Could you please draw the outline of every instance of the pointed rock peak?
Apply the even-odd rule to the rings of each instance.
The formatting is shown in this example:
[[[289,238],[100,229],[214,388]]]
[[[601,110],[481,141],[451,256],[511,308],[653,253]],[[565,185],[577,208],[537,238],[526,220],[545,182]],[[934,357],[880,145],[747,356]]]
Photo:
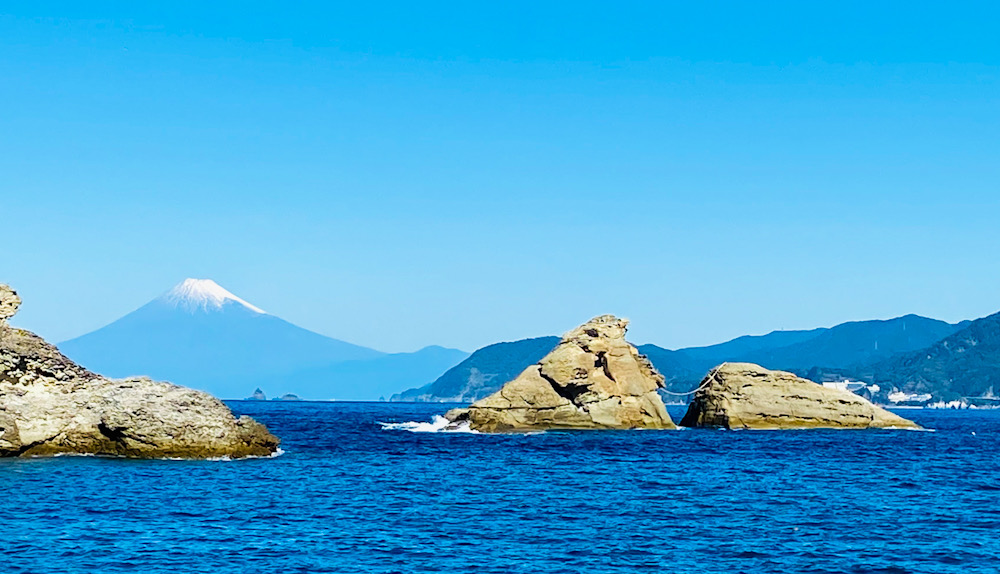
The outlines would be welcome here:
[[[563,337],[564,342],[570,341],[581,342],[591,339],[624,339],[625,334],[629,323],[628,319],[622,319],[612,315],[601,315],[566,333]]]
[[[259,314],[266,314],[266,312],[232,293],[210,279],[200,279],[188,278],[160,297],[158,300],[175,307],[191,312],[220,310],[226,303],[231,301]]]

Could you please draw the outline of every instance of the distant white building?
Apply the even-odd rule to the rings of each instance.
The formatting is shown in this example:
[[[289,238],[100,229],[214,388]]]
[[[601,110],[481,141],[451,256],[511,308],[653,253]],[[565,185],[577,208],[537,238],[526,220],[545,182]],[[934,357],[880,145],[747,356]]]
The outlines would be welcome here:
[[[845,380],[846,381],[825,382],[821,383],[824,387],[856,393],[865,389],[868,385],[864,382]]]
[[[887,398],[893,403],[926,403],[932,399],[932,394],[926,394],[906,393],[898,390],[889,393]]]

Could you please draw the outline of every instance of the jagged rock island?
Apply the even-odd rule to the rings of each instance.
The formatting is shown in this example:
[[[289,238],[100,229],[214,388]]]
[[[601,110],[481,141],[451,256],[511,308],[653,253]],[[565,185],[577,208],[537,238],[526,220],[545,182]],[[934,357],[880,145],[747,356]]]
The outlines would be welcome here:
[[[32,333],[9,326],[6,320],[16,313],[20,300],[15,292],[6,285],[0,285],[0,457],[62,454],[67,453],[113,455],[142,458],[194,458],[262,456],[277,452],[279,440],[261,424],[247,417],[236,418],[222,402],[206,393],[144,378],[112,380],[97,375],[72,362],[51,345]]]
[[[726,363],[711,370],[702,382],[680,424],[686,427],[719,427],[733,429],[857,428],[883,428],[887,427],[920,428],[915,423],[894,414],[848,391],[829,388],[787,372],[769,370],[757,365],[748,363]]]
[[[565,334],[558,346],[536,364],[531,366],[495,393],[463,409],[454,409],[445,416],[455,426],[466,423],[473,429],[485,432],[514,432],[547,429],[590,429],[675,428],[657,391],[664,386],[664,380],[647,359],[624,339],[628,321],[604,314]]]

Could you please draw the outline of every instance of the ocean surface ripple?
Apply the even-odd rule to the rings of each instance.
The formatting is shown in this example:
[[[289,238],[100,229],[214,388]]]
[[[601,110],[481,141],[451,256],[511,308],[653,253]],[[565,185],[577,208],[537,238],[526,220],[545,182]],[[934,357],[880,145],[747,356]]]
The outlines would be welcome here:
[[[0,459],[3,498],[0,570],[5,573],[152,573],[343,572],[360,573],[469,572],[484,573],[782,572],[891,574],[1000,572],[1000,411],[906,411],[902,414],[935,431],[643,432],[553,432],[506,436],[469,433],[406,432],[435,429],[434,417],[451,405],[363,403],[233,402],[234,411],[255,417],[284,439],[282,457],[232,461],[139,461],[90,457]],[[400,425],[414,420],[428,426]]]

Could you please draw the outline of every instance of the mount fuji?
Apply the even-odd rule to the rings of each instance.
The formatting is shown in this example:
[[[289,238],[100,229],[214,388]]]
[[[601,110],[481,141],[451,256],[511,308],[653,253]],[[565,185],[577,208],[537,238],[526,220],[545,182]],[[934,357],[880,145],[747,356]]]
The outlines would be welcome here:
[[[462,351],[431,346],[414,353],[389,354],[315,333],[288,322],[240,298],[210,279],[187,279],[149,303],[102,328],[58,345],[64,354],[93,371],[114,377],[142,375],[204,390],[226,399],[249,396],[258,386],[272,396],[290,393],[306,399],[375,400],[406,388],[411,381],[429,382],[468,356]]]

